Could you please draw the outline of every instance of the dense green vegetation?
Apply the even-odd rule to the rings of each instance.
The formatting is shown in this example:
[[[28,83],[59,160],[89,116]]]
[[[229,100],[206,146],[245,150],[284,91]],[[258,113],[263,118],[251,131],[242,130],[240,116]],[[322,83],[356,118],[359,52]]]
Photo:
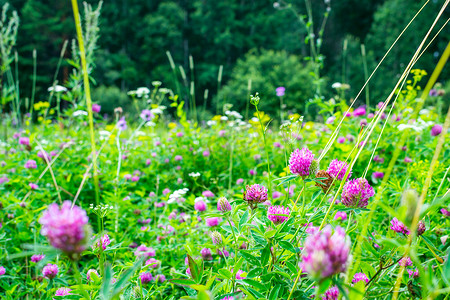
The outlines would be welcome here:
[[[306,58],[311,56],[310,46],[304,42],[309,33],[306,26],[308,16],[304,0],[272,2],[267,0],[170,1],[110,0],[103,4],[100,21],[100,35],[95,56],[95,70],[93,77],[99,90],[115,96],[108,98],[116,103],[123,103],[121,94],[140,86],[149,86],[152,81],[159,80],[187,99],[193,82],[197,106],[203,106],[205,90],[209,90],[206,107],[215,114],[216,106],[219,68],[223,65],[223,76],[221,84],[224,90],[218,99],[226,98],[241,108],[248,99],[248,79],[252,79],[251,93],[258,91],[275,101],[275,95],[266,94],[276,86],[287,86],[288,109],[304,107],[304,103],[314,96],[315,89],[307,82],[300,86],[307,72],[299,66],[307,64]],[[339,1],[312,1],[313,30],[317,41],[322,24],[327,14],[322,41],[323,66],[320,72],[323,87],[319,96],[332,96],[331,82],[342,82],[350,84],[349,96],[354,96],[365,81],[360,45],[365,44],[368,69],[370,73],[393,41],[424,2],[415,0],[343,0]],[[18,38],[19,73],[23,96],[30,97],[32,88],[33,63],[32,54],[34,48],[37,52],[37,98],[47,97],[46,88],[51,85],[64,40],[75,39],[71,7],[64,1],[34,0],[10,0],[11,6],[18,11],[21,21]],[[414,46],[420,42],[443,1],[431,1],[404,36],[380,70],[381,76],[376,76],[369,86],[371,103],[375,104],[388,95],[382,87],[386,84],[393,84],[415,50]],[[444,34],[437,37],[416,66],[431,72],[446,43]],[[71,66],[64,62],[57,76],[60,84],[68,81]],[[172,54],[176,75],[172,72],[166,50]],[[289,63],[284,55],[295,55],[297,62]],[[70,44],[64,56],[69,59],[72,55]],[[194,69],[190,69],[190,55],[193,59]],[[181,66],[186,74],[186,80],[182,79]],[[447,78],[450,71],[446,70],[443,77]],[[443,24],[444,16],[438,26]]]
[[[38,299],[120,300],[125,299],[164,300],[320,300],[407,299],[448,300],[450,293],[450,143],[450,115],[447,65],[450,54],[444,11],[450,1],[341,1],[299,1],[295,3],[252,1],[111,1],[79,5],[77,1],[63,2],[12,1],[19,14],[5,3],[0,14],[0,294],[1,300]],[[411,26],[396,44],[394,40],[411,19]],[[375,74],[366,89],[362,88],[369,74]],[[374,73],[375,65],[385,58],[384,64]]]

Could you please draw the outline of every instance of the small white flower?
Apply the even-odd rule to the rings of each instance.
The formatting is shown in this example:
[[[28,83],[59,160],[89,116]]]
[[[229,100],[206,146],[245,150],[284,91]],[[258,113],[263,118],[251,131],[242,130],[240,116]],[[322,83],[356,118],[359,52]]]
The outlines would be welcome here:
[[[153,108],[155,109],[151,109],[151,112],[154,114],[163,114],[163,113],[162,109],[158,108]]]
[[[73,115],[75,117],[82,115],[87,116],[88,114],[86,111],[78,110],[74,112]]]
[[[100,130],[102,131],[99,131],[100,136],[109,137],[111,134],[111,132],[104,130]]]
[[[208,122],[207,120],[207,125],[210,126],[216,125],[218,123],[214,120],[209,120]]]
[[[224,116],[223,115],[220,119],[223,121],[227,121],[228,119],[228,117]]]
[[[332,88],[337,89],[341,88],[342,86],[343,85],[339,82],[336,82],[332,84]]]
[[[53,86],[52,86],[48,88],[48,92],[52,92],[53,91],[56,93],[66,92],[67,90],[67,88],[63,86],[59,85],[55,85],[54,89]]]
[[[150,92],[150,90],[146,87],[138,87],[136,91],[136,95],[137,97],[141,97],[149,94]]]
[[[187,174],[191,177],[195,178],[200,176],[201,174],[198,172],[194,172]]]

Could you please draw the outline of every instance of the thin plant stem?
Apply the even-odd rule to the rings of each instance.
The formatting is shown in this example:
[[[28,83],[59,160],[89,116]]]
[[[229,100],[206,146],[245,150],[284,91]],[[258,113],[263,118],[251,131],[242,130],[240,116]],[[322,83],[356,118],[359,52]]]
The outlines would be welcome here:
[[[261,119],[261,115],[258,109],[257,105],[255,105],[256,111],[258,115],[259,124],[260,124],[263,137],[264,144],[264,148],[266,153],[267,164],[268,176],[268,187],[269,193],[271,190],[271,176],[270,165],[269,152],[267,146],[265,130]]]
[[[365,45],[363,44],[361,44],[361,51],[363,63],[363,67],[365,79],[366,82],[368,78],[368,74],[367,59]],[[367,85],[365,89],[366,103],[366,111],[368,112],[370,111],[369,107],[370,107],[369,85]]]
[[[90,295],[87,292],[84,288],[82,283],[82,279],[81,274],[78,268],[77,264],[75,260],[72,260],[72,265],[74,272],[75,277],[78,284],[78,286],[81,292],[86,299],[91,299]]]
[[[37,53],[36,49],[33,49],[33,71],[32,84],[31,101],[29,109],[30,115],[31,121],[32,119],[32,115],[34,107],[35,91],[36,85],[37,67]],[[31,124],[33,122],[30,122],[30,126]]]

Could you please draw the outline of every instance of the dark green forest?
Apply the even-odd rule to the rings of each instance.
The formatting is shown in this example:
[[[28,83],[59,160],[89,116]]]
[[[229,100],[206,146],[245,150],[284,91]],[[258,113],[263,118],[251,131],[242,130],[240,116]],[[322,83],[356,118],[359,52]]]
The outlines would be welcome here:
[[[371,0],[309,1],[299,0],[274,2],[266,0],[194,0],[164,1],[138,0],[105,0],[101,9],[100,34],[95,55],[92,77],[94,84],[94,101],[101,103],[109,113],[117,105],[127,106],[127,91],[142,86],[151,87],[152,81],[161,81],[164,86],[183,96],[195,95],[197,106],[205,105],[211,113],[216,113],[217,101],[232,103],[235,109],[243,109],[250,93],[259,92],[263,100],[262,109],[272,113],[276,111],[275,87],[286,86],[285,102],[288,109],[304,109],[306,102],[315,97],[332,97],[334,92],[331,86],[335,81],[351,85],[346,92],[347,98],[354,97],[365,81],[364,62],[370,73],[395,39],[425,1],[411,0]],[[19,14],[20,24],[16,49],[19,56],[18,64],[21,92],[25,97],[31,93],[31,81],[33,74],[33,49],[37,54],[37,97],[47,97],[47,88],[51,86],[64,41],[70,40],[64,58],[71,58],[70,41],[76,37],[70,1],[41,0],[7,0]],[[369,86],[370,103],[375,104],[383,100],[416,49],[444,0],[432,0],[414,22],[388,57]],[[416,66],[431,73],[448,40],[449,34],[448,27],[431,44]],[[320,47],[320,54],[315,58],[319,65],[319,78],[313,76],[311,42]],[[65,59],[57,75],[58,82],[64,84],[70,75],[71,67]],[[436,28],[443,25],[449,15],[448,11]],[[173,73],[167,52],[173,59],[175,68]],[[361,50],[362,43],[367,51],[364,60]],[[448,78],[448,67],[441,78]],[[99,1],[87,1],[95,7]],[[316,85],[320,85],[319,96]]]

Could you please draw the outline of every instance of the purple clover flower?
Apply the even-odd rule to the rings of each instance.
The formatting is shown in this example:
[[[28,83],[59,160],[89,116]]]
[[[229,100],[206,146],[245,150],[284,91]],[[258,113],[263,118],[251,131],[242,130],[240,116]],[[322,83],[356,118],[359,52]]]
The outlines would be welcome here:
[[[337,211],[335,215],[334,220],[343,221],[347,220],[347,213],[343,211]]]
[[[30,145],[30,141],[28,137],[19,137],[19,144],[23,145],[28,146]]]
[[[390,229],[398,233],[401,233],[405,235],[409,235],[410,233],[409,229],[400,221],[396,218],[395,217],[390,221],[391,225]]]
[[[36,254],[31,256],[31,261],[36,263],[42,260],[45,256],[46,255],[40,254]]]
[[[160,267],[161,263],[160,261],[155,259],[156,258],[151,258],[149,259],[145,262],[145,266],[150,265],[150,267],[156,269]]]
[[[444,216],[449,217],[450,217],[450,211],[445,208],[442,208],[440,211]]]
[[[212,217],[210,218],[206,218],[206,225],[210,227],[218,226],[218,225],[220,221],[221,220],[217,217]]]
[[[58,266],[54,264],[49,263],[44,267],[42,272],[43,276],[49,279],[51,279],[55,278],[58,272]]]
[[[207,248],[203,248],[200,252],[201,256],[202,256],[203,260],[212,260],[212,254],[211,249]]]
[[[211,238],[214,245],[220,245],[218,246],[222,245],[223,241],[222,235],[217,231],[213,231],[211,234]]]
[[[411,279],[419,277],[419,273],[418,269],[412,270],[408,269],[407,271],[409,275],[409,276]]]
[[[137,247],[135,252],[134,253],[135,256],[139,257],[143,256],[150,257],[154,257],[156,254],[155,250],[151,247],[148,247],[143,244]]]
[[[306,238],[304,245],[301,266],[301,268],[313,278],[317,280],[323,279],[342,272],[346,270],[350,247],[350,241],[348,237],[346,237],[345,230],[338,226],[333,233],[331,226],[327,225],[323,230],[314,232]]]
[[[24,167],[28,169],[35,169],[37,168],[37,164],[35,160],[29,160],[25,163]]]
[[[279,86],[281,87],[277,87],[276,90],[276,95],[279,97],[281,97],[285,95],[285,87]]]
[[[224,197],[220,197],[218,200],[217,205],[217,209],[220,211],[225,212],[233,210],[228,200]]]
[[[382,172],[375,171],[372,175],[374,179],[382,179],[384,177],[384,173]]]
[[[307,148],[306,147],[304,148],[295,150],[291,153],[289,161],[289,168],[291,172],[292,173],[301,176],[306,176],[310,175],[310,167],[314,158],[314,154]]]
[[[353,116],[362,116],[366,114],[366,110],[364,106],[363,106],[356,108],[353,112]]]
[[[342,191],[341,200],[344,205],[348,207],[358,207],[363,208],[367,207],[369,198],[373,197],[375,193],[373,188],[369,185],[368,181],[364,178],[358,178],[347,182],[344,186]]]
[[[337,179],[338,180],[343,180],[348,168],[348,164],[342,161],[340,161],[336,159],[335,159],[333,160],[332,160],[326,172]],[[349,178],[351,177],[352,173],[350,170],[348,177]]]
[[[196,201],[194,205],[194,209],[197,211],[202,212],[202,211],[206,211],[207,207],[206,203],[202,200],[198,200],[200,201]]]
[[[74,254],[79,254],[85,249],[89,234],[88,221],[89,219],[85,211],[76,205],[72,207],[71,201],[65,201],[60,208],[56,203],[51,204],[43,214],[39,221],[42,226],[41,233],[42,235],[47,237],[51,245],[56,248],[61,250],[69,255]]]
[[[99,113],[101,110],[101,105],[95,103],[93,104],[92,105],[92,111],[96,113]]]
[[[57,289],[55,293],[55,296],[64,296],[71,295],[70,293],[72,290],[71,289],[66,287],[62,287],[62,288]]]
[[[339,288],[338,290],[337,286],[333,286],[327,290],[322,298],[322,300],[338,300],[339,294]]]
[[[287,206],[286,208],[282,206],[270,206],[268,210],[267,215],[268,219],[274,223],[276,225],[280,224],[287,220],[289,216],[290,212],[289,208]]]
[[[410,258],[408,257],[404,257],[399,261],[399,265],[401,266],[408,267],[406,266],[411,266],[412,264],[412,262]]]
[[[353,284],[355,284],[360,281],[365,281],[366,284],[367,282],[368,284],[369,280],[365,273],[356,273],[353,278],[352,281]]]
[[[29,186],[31,190],[35,190],[39,188],[37,184],[33,183],[29,183]]]
[[[215,196],[211,191],[207,190],[203,192],[202,191],[202,195],[207,198],[215,197]]]
[[[243,197],[245,201],[249,204],[252,209],[256,207],[257,203],[261,203],[266,201],[268,198],[268,193],[267,195],[268,190],[262,185],[258,184],[255,184],[251,185],[247,185]]]
[[[241,270],[238,270],[236,274],[236,279],[240,280],[245,279],[245,278],[246,277],[241,275],[245,272]]]
[[[139,277],[140,277],[141,283],[145,285],[146,284],[150,283],[153,279],[153,277],[151,273],[145,272],[143,273],[141,273]]]
[[[431,135],[433,136],[437,136],[441,134],[443,128],[442,127],[440,124],[437,124],[433,126],[431,130]]]

